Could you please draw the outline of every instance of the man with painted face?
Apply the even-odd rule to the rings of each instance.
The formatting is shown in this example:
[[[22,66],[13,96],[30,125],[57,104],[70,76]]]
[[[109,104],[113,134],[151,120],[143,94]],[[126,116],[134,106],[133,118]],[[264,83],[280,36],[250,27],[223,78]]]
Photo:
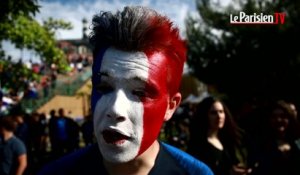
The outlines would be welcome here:
[[[92,81],[93,86],[92,93],[92,104],[94,130],[98,145],[88,147],[80,151],[59,160],[44,169],[41,174],[109,174],[113,175],[134,174],[140,175],[147,174],[184,174],[211,175],[211,171],[206,165],[183,152],[171,146],[157,140],[163,122],[169,120],[181,101],[181,95],[178,91],[186,55],[185,43],[180,39],[177,28],[175,28],[168,18],[159,14],[153,10],[143,7],[125,7],[123,11],[115,14],[108,12],[103,12],[93,17],[93,24],[90,40],[94,48],[93,53],[94,57]]]

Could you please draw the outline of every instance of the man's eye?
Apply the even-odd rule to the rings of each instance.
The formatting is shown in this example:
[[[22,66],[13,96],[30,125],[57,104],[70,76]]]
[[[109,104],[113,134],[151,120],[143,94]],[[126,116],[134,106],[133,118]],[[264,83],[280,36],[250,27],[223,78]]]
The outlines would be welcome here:
[[[113,89],[111,86],[105,85],[97,85],[96,88],[97,91],[102,94],[105,94],[110,92],[114,90]]]
[[[132,94],[137,96],[140,97],[146,97],[147,95],[146,91],[144,90],[134,90],[133,89]]]

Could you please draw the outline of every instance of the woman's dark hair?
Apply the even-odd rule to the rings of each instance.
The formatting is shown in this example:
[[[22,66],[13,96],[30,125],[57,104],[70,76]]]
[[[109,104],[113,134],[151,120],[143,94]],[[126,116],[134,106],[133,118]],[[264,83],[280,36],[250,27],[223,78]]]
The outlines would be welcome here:
[[[216,98],[211,96],[206,98],[198,104],[196,112],[191,122],[190,132],[191,136],[191,143],[201,142],[204,140],[202,139],[207,139],[208,129],[209,131],[209,126],[208,121],[209,123],[208,115],[209,111],[214,103],[219,101],[222,105],[224,109],[225,117],[225,122],[224,126],[219,132],[219,138],[222,143],[224,147],[233,148],[240,145],[241,143],[241,135],[240,130],[233,118],[228,108],[221,99]]]

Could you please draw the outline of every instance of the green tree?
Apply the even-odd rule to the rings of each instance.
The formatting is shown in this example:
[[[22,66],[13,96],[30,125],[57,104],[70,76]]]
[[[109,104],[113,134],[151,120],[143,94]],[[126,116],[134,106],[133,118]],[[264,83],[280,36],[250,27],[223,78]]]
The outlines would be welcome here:
[[[6,22],[8,21],[12,22],[15,18],[16,17],[20,15],[28,17],[34,15],[38,12],[39,12],[39,6],[37,2],[37,0],[2,0],[0,3],[0,14],[1,12],[0,19],[0,23]]]
[[[39,54],[43,61],[47,64],[56,63],[60,69],[65,69],[67,65],[66,62],[65,55],[62,50],[57,47],[55,37],[55,31],[58,29],[71,29],[72,27],[70,23],[65,22],[62,20],[55,20],[51,18],[45,21],[43,25],[39,24],[33,17],[38,11],[39,7],[36,0],[26,0],[22,1],[16,0],[2,0],[1,3],[1,13],[3,10],[3,15],[1,16],[0,31],[0,42],[4,40],[8,40],[15,44],[17,48],[21,49],[25,48],[34,50],[35,52]],[[4,57],[4,53],[2,50],[2,57]]]
[[[14,88],[15,92],[22,91],[26,90],[28,85],[28,80],[32,81],[34,80],[38,81],[40,77],[40,75],[27,68],[25,65],[20,62],[14,63],[4,60],[0,60],[0,78],[1,86],[0,90],[4,90],[2,89],[9,90]]]
[[[33,50],[40,55],[41,60],[48,66],[52,63],[56,63],[60,71],[64,71],[67,70],[68,66],[64,53],[57,45],[55,37],[55,32],[59,29],[71,29],[72,25],[69,23],[62,20],[55,20],[51,18],[45,20],[42,25],[33,18],[39,11],[39,7],[37,0],[1,0],[0,3],[0,58],[0,81],[2,89],[14,89],[16,92],[26,90],[28,85],[28,81],[36,80],[39,81],[40,75],[27,68],[26,66],[22,64],[22,59],[18,63],[14,63],[9,59],[1,59],[6,57],[4,52],[1,46],[2,42],[7,40],[10,41],[19,49],[27,48]]]
[[[45,26],[42,26],[36,21],[34,19],[22,16],[18,16],[15,20],[13,25],[9,24],[5,26],[7,28],[6,33],[7,39],[16,45],[17,48],[21,49],[26,48],[31,49],[37,52],[41,57],[42,61],[49,65],[54,62],[58,64],[62,68],[66,67],[66,62],[65,55],[61,49],[57,47],[53,29],[51,28],[52,26],[45,22]],[[47,21],[54,22],[58,22],[60,21],[55,21],[51,19]]]
[[[5,27],[7,24],[8,23],[12,23],[16,16],[22,15],[25,16],[31,16],[38,12],[38,9],[39,7],[36,0],[24,0],[20,1],[12,0],[4,0],[0,1],[0,42],[6,39],[7,39],[6,30],[8,29]],[[1,45],[0,43],[0,58],[3,58],[5,55]]]
[[[299,86],[297,82],[300,77],[300,53],[298,44],[300,37],[300,1],[294,1],[249,0],[241,0],[222,8],[220,4],[207,0],[197,0],[197,9],[201,18],[189,17],[186,20],[186,30],[188,45],[188,64],[192,69],[194,74],[201,80],[208,84],[213,85],[217,88],[219,92],[227,95],[227,97],[239,103],[251,98],[266,99],[282,98],[299,102]],[[234,25],[230,24],[230,14],[237,14],[241,11],[250,14],[257,13],[272,14],[276,12],[283,12],[286,14],[285,23],[281,25]]]

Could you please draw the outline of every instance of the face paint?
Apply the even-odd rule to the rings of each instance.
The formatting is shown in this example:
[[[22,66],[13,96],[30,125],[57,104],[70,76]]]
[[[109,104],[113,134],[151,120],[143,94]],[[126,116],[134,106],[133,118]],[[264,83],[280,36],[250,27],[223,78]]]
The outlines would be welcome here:
[[[157,53],[148,53],[147,55],[149,63],[149,74],[148,81],[146,86],[146,90],[149,94],[150,98],[146,98],[143,100],[144,108],[144,134],[142,143],[139,154],[143,153],[157,138],[159,134],[162,124],[163,124],[168,102],[167,79],[167,68],[166,59],[163,54],[155,52]]]
[[[99,52],[96,58],[93,63],[92,70],[92,84],[95,85],[99,84],[100,82],[100,78],[98,74],[101,66],[102,59],[104,54],[107,49],[108,48],[102,48]],[[101,96],[101,92],[100,94],[96,89],[94,85],[92,89],[91,102],[91,107],[93,114],[94,112],[95,106],[97,102]]]
[[[104,53],[99,71],[99,81],[93,81],[98,83],[93,85],[94,91],[100,94],[94,110],[94,123],[95,133],[99,146],[99,148],[105,160],[112,162],[126,162],[131,160],[138,154],[143,134],[143,120],[144,108],[136,92],[141,91],[145,88],[145,82],[148,77],[148,62],[145,54],[141,52],[130,53],[121,51],[115,49],[109,48]]]
[[[126,162],[131,160],[145,151],[157,138],[166,112],[167,104],[166,76],[166,70],[164,62],[165,59],[162,54],[148,54],[148,58],[143,52],[126,52],[110,48],[105,51],[99,70],[99,75],[93,75],[93,95],[95,104],[94,113],[94,123],[95,133],[99,146],[101,152],[105,160],[112,162]],[[93,74],[97,74],[94,70]]]

